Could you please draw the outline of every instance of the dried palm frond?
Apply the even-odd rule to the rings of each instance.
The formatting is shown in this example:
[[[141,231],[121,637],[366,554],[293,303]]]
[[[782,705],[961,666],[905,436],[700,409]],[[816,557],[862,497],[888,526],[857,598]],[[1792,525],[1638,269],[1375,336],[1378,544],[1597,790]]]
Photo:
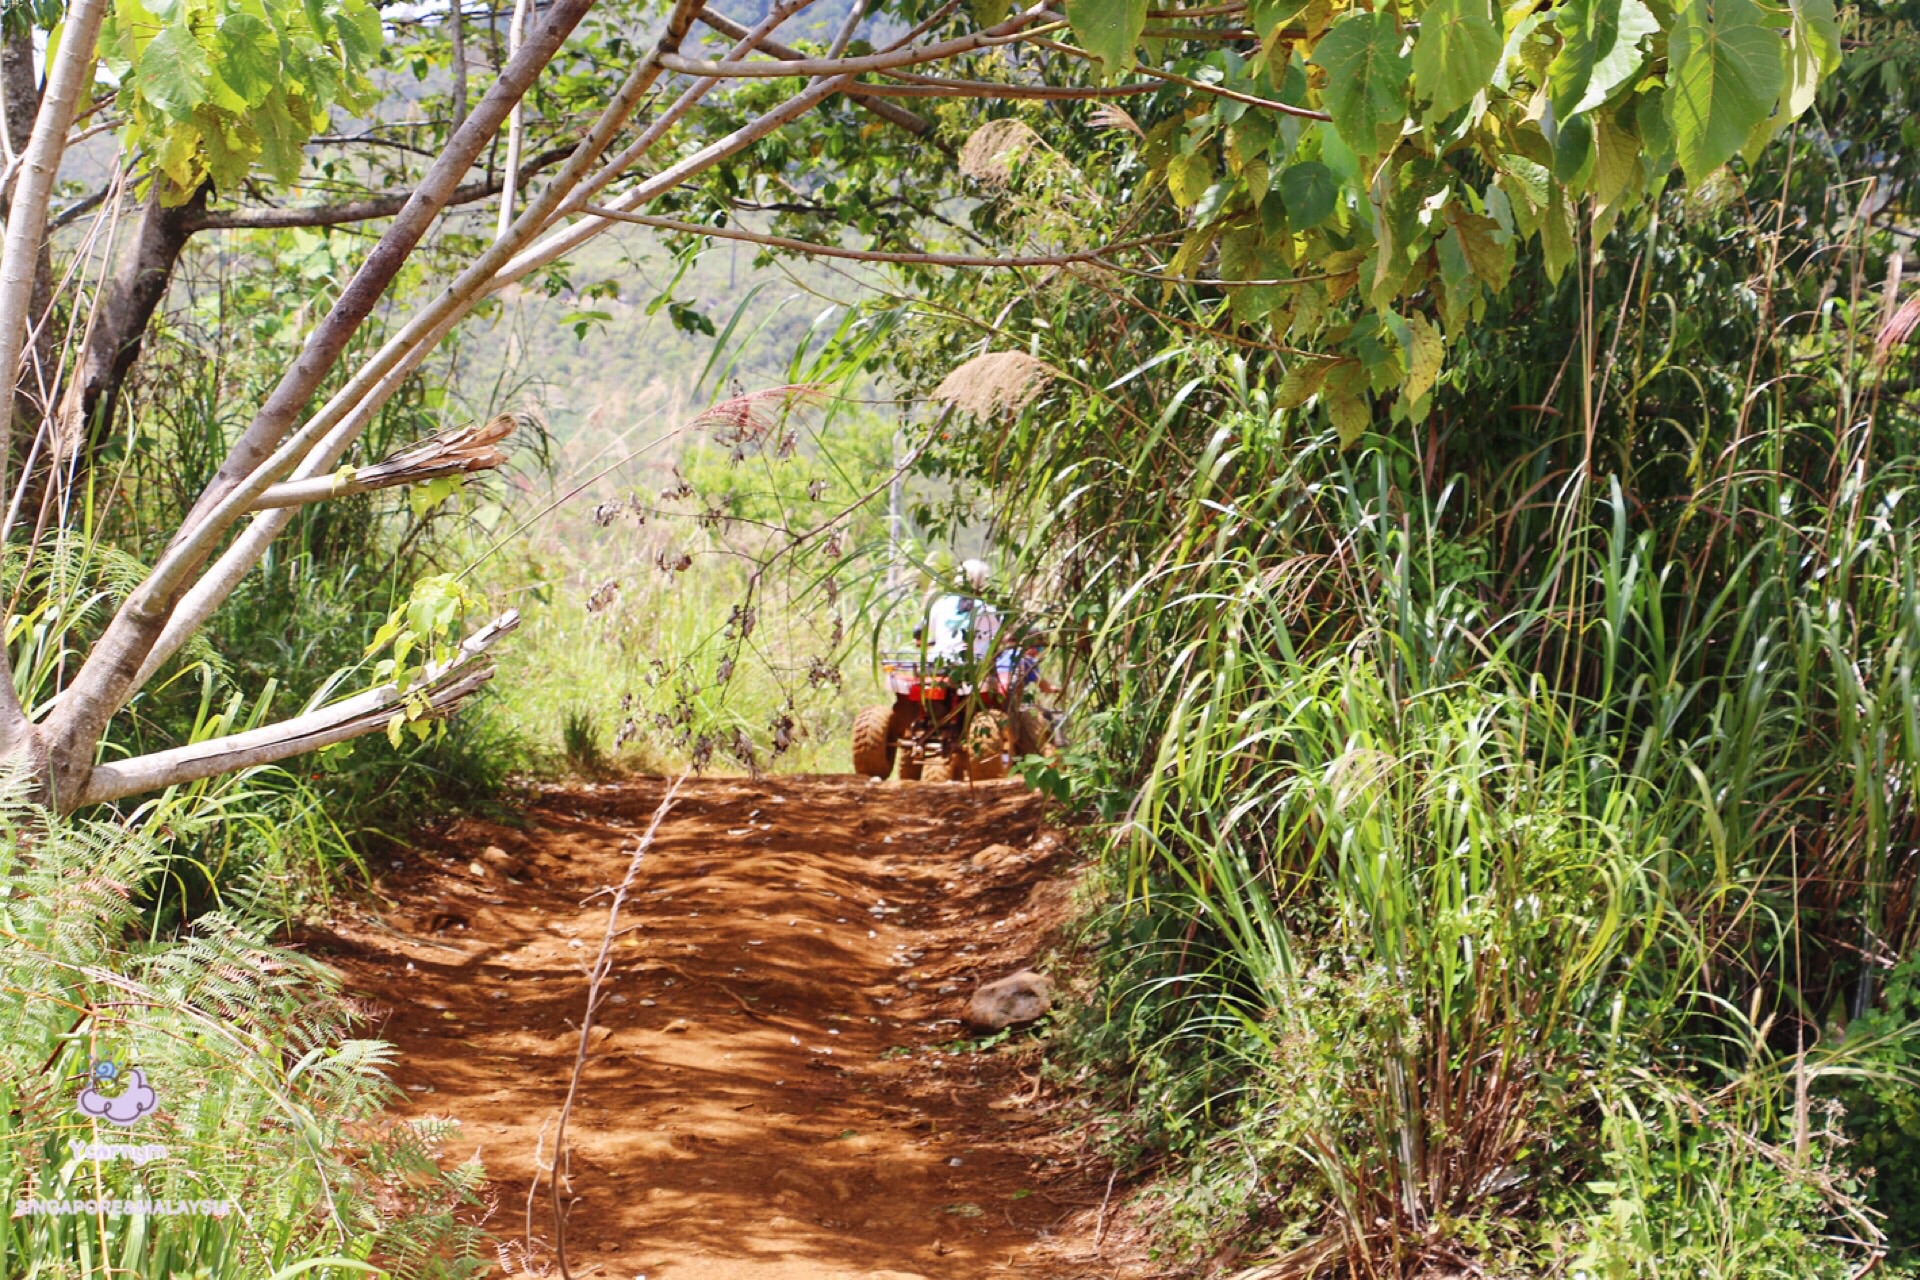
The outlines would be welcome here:
[[[1145,132],[1129,113],[1117,105],[1109,103],[1103,103],[1096,106],[1088,115],[1088,123],[1097,128],[1119,129],[1131,132],[1142,139],[1146,137]]]
[[[951,371],[934,390],[933,397],[977,418],[986,418],[1001,413],[1016,414],[1038,397],[1060,373],[1051,366],[1022,352],[1008,351],[982,354],[971,359]]]
[[[1875,340],[1876,360],[1883,364],[1890,356],[1893,349],[1909,339],[1920,323],[1920,293],[1916,293],[1903,304],[1894,310],[1878,332]]]
[[[1010,177],[1012,165],[1040,141],[1039,134],[1019,119],[1003,118],[988,122],[969,136],[960,153],[959,164],[962,173],[990,186],[1003,185]]]
[[[821,403],[826,397],[826,388],[818,384],[786,384],[738,394],[715,403],[693,420],[692,427],[711,429],[716,442],[729,450],[735,462],[774,439],[781,457],[793,451],[789,433],[784,430],[794,409]]]

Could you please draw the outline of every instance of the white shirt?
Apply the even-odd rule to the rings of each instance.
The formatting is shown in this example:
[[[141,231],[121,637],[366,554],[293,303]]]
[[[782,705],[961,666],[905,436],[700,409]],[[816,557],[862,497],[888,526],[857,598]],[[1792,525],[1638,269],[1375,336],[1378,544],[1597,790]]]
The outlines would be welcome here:
[[[936,598],[929,608],[927,630],[927,651],[930,658],[952,662],[962,661],[969,657],[982,660],[992,652],[993,640],[1002,623],[998,611],[984,601],[957,594],[945,594]]]

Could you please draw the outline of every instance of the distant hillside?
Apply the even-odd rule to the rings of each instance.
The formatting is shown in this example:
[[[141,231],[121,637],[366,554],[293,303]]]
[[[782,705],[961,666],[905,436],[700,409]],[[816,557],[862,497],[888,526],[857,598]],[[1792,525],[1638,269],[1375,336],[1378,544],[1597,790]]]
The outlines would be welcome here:
[[[570,260],[571,290],[549,297],[536,277],[503,295],[503,307],[489,320],[475,320],[465,330],[458,383],[467,398],[538,405],[559,442],[627,431],[641,418],[694,409],[734,381],[748,389],[786,382],[793,355],[817,320],[830,327],[839,317],[835,309],[859,301],[869,285],[837,263],[799,261],[755,269],[753,245],[720,243],[702,252],[682,274],[658,235],[645,227],[623,227],[592,241]],[[687,325],[696,314],[713,326],[714,337]]]

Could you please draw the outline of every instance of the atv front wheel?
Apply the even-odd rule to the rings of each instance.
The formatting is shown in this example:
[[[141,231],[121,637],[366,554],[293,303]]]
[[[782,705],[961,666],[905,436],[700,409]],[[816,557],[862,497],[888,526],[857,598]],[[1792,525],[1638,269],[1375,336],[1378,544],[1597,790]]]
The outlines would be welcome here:
[[[856,715],[852,732],[852,755],[854,771],[858,774],[884,780],[892,773],[895,753],[890,737],[893,712],[892,706],[881,705],[866,707]]]
[[[1013,754],[1017,757],[1052,754],[1052,743],[1046,723],[1037,712],[1024,708],[1014,711],[1014,720],[1012,728]]]
[[[967,778],[965,753],[956,748],[951,753],[927,757],[922,765],[921,781],[931,784],[963,781]]]
[[[966,754],[971,763],[970,776],[972,781],[989,781],[1004,778],[1008,772],[1010,756],[1013,746],[1013,732],[1006,715],[997,711],[981,710],[970,719],[966,735]]]

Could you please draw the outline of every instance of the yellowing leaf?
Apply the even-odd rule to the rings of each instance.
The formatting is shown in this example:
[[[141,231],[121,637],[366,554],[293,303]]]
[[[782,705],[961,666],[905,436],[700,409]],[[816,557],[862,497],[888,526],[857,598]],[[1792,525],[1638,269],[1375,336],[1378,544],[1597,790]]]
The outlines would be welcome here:
[[[1458,247],[1475,275],[1495,291],[1503,289],[1514,262],[1511,242],[1503,239],[1499,224],[1490,218],[1468,212],[1456,205],[1449,207],[1448,218],[1451,233],[1457,238]]]
[[[1408,401],[1417,401],[1425,397],[1435,385],[1443,363],[1445,344],[1441,333],[1424,316],[1416,314],[1409,321],[1411,340],[1408,356],[1408,373],[1401,392]]]
[[[1215,169],[1212,157],[1204,148],[1185,155],[1176,154],[1168,161],[1167,176],[1169,192],[1181,208],[1193,207],[1214,181]]]
[[[177,205],[198,184],[202,175],[198,153],[201,136],[196,125],[187,124],[174,127],[165,134],[154,160],[156,167],[172,181],[180,197],[179,201],[169,201]]]
[[[1329,392],[1324,402],[1336,429],[1342,448],[1350,448],[1363,435],[1371,421],[1371,412],[1364,397],[1344,392]]]
[[[1330,371],[1321,400],[1335,426],[1343,448],[1352,447],[1371,423],[1372,417],[1366,390],[1368,378],[1366,370],[1358,360],[1343,359]]]
[[[1560,190],[1556,188],[1541,223],[1541,231],[1544,263],[1550,283],[1557,283],[1574,256],[1574,212],[1572,206]]]
[[[1297,287],[1289,319],[1288,334],[1300,340],[1308,339],[1315,335],[1324,323],[1327,312],[1325,296],[1319,288],[1309,284]]]
[[[1307,357],[1300,360],[1287,371],[1275,393],[1275,403],[1279,408],[1298,408],[1319,392],[1329,374],[1339,361],[1331,359]]]

